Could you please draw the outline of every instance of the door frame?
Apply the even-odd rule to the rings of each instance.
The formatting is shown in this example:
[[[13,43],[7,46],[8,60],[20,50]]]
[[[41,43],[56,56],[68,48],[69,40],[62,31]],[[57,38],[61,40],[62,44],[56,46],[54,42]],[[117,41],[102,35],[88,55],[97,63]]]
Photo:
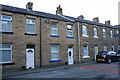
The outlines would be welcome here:
[[[26,48],[26,68],[28,69],[35,68],[35,48]],[[33,50],[34,54],[33,52],[33,56],[34,60],[33,59],[34,63],[33,61],[33,67],[28,67],[28,63],[27,62],[28,58],[27,60],[28,56],[27,58],[27,51],[29,50]]]
[[[74,54],[73,45],[72,47],[68,47],[68,65],[70,65],[74,64]],[[72,58],[72,62],[70,63],[69,57],[70,59],[69,55],[69,51],[72,51],[72,56],[71,54]]]

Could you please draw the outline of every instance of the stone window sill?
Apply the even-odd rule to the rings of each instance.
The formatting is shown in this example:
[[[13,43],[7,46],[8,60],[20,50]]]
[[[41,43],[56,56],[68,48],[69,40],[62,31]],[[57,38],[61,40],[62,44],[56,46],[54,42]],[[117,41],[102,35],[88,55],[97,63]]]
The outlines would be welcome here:
[[[83,58],[90,58],[90,56],[83,56]]]

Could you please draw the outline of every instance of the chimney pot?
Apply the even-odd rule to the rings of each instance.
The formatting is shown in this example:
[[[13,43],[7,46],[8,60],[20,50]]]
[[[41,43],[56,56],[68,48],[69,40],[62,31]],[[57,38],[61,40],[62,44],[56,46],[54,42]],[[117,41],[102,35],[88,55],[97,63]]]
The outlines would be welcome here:
[[[85,16],[81,15],[76,18],[80,19],[84,19],[84,17]]]
[[[62,9],[60,4],[57,8],[56,12],[57,16],[59,13],[59,15],[63,15]]]
[[[26,9],[31,10],[33,9],[33,3],[29,2],[28,2],[26,6]]]
[[[99,17],[96,17],[94,18],[93,19],[94,22],[99,22]]]
[[[105,20],[105,24],[111,25],[110,24],[110,20],[106,21]]]

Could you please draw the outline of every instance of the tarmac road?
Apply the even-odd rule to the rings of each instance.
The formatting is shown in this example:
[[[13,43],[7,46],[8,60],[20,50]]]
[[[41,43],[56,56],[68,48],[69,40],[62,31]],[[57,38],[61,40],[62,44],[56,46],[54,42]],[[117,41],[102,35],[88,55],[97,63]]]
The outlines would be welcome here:
[[[120,62],[114,62],[110,64],[106,63],[97,63],[91,64],[80,66],[69,68],[57,70],[45,72],[34,73],[30,74],[21,75],[9,77],[10,78],[91,78],[100,79],[100,80],[104,78],[118,78],[116,79],[120,78],[118,73],[120,72],[119,66],[120,68]]]

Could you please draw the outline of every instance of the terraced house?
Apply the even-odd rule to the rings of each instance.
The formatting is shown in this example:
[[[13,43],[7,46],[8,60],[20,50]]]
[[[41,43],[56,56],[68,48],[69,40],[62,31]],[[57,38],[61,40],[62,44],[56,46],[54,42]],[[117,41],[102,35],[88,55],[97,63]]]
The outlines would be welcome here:
[[[116,26],[112,26],[110,25],[110,21],[106,21],[105,24],[101,23],[99,23],[99,18],[97,17],[92,20],[94,21],[85,20],[83,15],[76,17],[78,18],[63,15],[62,9],[60,5],[57,7],[56,14],[52,14],[44,12],[36,11],[32,10],[32,8],[33,4],[30,2],[26,5],[26,9],[19,8],[6,5],[1,5],[2,7],[2,13],[0,21],[2,26],[0,27],[0,31],[2,34],[2,41],[0,44],[0,51],[2,55],[2,59],[0,62],[3,66],[3,70],[26,69],[24,68],[31,69],[29,68],[44,67],[50,66],[65,65],[70,65],[78,63],[91,61],[95,61],[95,55],[100,51],[107,51],[111,50],[116,51],[118,50],[118,44],[120,29],[120,27]]]

